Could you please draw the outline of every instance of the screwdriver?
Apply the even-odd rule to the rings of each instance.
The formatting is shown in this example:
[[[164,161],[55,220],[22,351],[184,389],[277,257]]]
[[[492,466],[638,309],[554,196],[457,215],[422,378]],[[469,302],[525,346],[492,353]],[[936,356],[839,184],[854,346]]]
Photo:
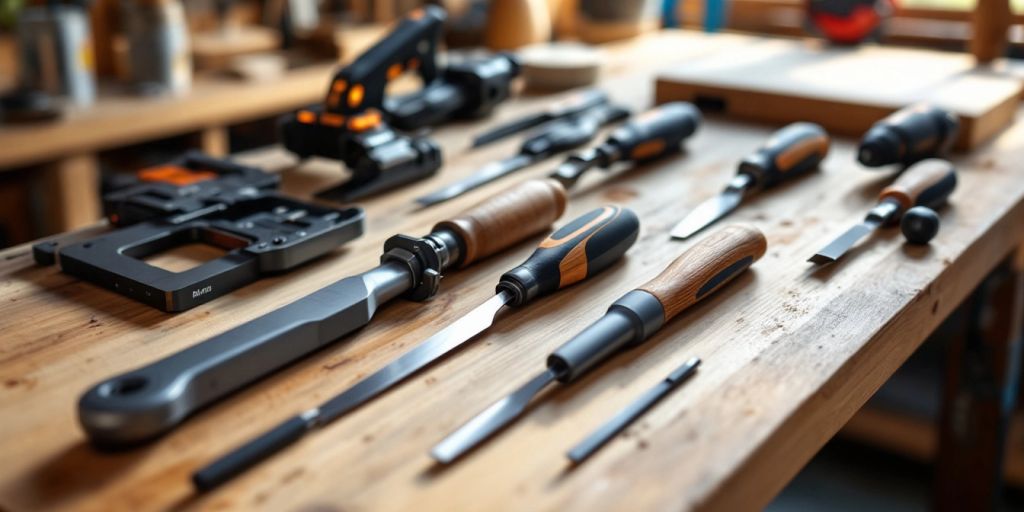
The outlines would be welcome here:
[[[675,370],[657,385],[650,389],[579,443],[567,453],[567,457],[575,464],[580,464],[658,402],[680,386],[694,374],[702,361],[698,358],[694,357]]]
[[[954,166],[949,161],[938,159],[927,159],[912,165],[889,186],[882,190],[877,205],[869,211],[864,221],[851,228],[812,257],[808,261],[818,264],[825,264],[834,262],[844,254],[859,240],[884,225],[893,224],[898,221],[903,213],[914,206],[924,206],[935,208],[944,202],[956,187],[957,178]]]
[[[899,163],[906,166],[927,158],[940,157],[947,153],[955,141],[959,131],[959,122],[957,116],[947,110],[928,104],[916,104],[902,109],[874,124],[865,134],[860,143],[858,150],[858,161],[867,167],[880,167],[890,164]]]
[[[544,111],[523,117],[504,125],[499,126],[477,136],[473,140],[471,147],[475,148],[486,145],[519,132],[556,120],[571,117],[608,102],[608,97],[605,92],[595,89],[590,89],[572,95],[562,101],[557,102]]]
[[[586,171],[594,167],[607,168],[618,161],[645,162],[654,160],[680,149],[682,142],[696,131],[701,121],[700,111],[693,105],[686,102],[670,102],[648,111],[613,131],[605,142],[599,146],[570,157],[553,172],[550,176],[559,181],[568,189],[572,187]]]
[[[774,133],[764,145],[740,162],[736,175],[720,195],[704,202],[677,224],[671,232],[673,238],[686,239],[737,208],[744,198],[777,184],[806,174],[817,167],[828,153],[830,142],[829,136],[821,126],[813,123],[800,122],[790,124]]]
[[[760,231],[751,227],[728,226],[702,240],[675,260],[657,277],[613,303],[606,314],[553,352],[547,359],[547,369],[505,398],[495,403],[436,445],[431,452],[433,458],[443,464],[451,463],[520,416],[534,396],[554,381],[569,384],[620,350],[637,345],[649,338],[676,315],[706,297],[739,274],[764,255],[767,242]]]
[[[307,433],[347,414],[445,355],[490,326],[494,316],[503,306],[520,307],[536,299],[598,274],[620,259],[636,240],[639,232],[639,220],[632,211],[615,206],[604,206],[579,217],[551,234],[525,262],[502,275],[495,296],[391,363],[319,406],[289,419],[195,473],[192,480],[199,490],[208,490],[226,481],[297,440]]]
[[[549,125],[538,134],[525,140],[517,155],[487,165],[465,179],[455,182],[416,200],[421,206],[426,207],[447,201],[555,154],[582,146],[594,138],[601,127],[624,119],[629,116],[629,110],[613,105],[600,105],[573,117],[557,121]]]

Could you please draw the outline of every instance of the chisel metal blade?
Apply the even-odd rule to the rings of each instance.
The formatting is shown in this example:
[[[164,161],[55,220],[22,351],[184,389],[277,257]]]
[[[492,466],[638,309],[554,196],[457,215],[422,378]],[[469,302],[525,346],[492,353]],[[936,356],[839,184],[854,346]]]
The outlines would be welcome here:
[[[431,206],[449,200],[529,165],[535,160],[532,156],[520,154],[513,157],[498,161],[486,165],[473,174],[466,178],[448,185],[429,194],[415,199],[423,207]]]
[[[552,120],[552,116],[545,112],[521,119],[498,127],[490,131],[480,134],[473,139],[471,147],[474,148],[482,146],[508,136],[544,123]]]
[[[883,223],[875,220],[866,220],[861,223],[854,226],[848,230],[842,235],[812,256],[808,261],[821,265],[834,262],[842,256],[861,239],[876,230]]]
[[[502,290],[492,298],[478,306],[441,331],[432,336],[384,367],[327,402],[320,407],[320,416],[323,422],[331,421],[347,413],[379,395],[388,389],[430,364],[491,326],[496,313],[512,299],[512,293]]]
[[[672,238],[685,239],[691,236],[737,208],[741,204],[743,197],[743,191],[729,189],[716,196],[702,203],[675,226],[670,233]]]
[[[527,405],[538,392],[558,377],[552,370],[548,369],[534,378],[510,395],[494,404],[481,413],[436,445],[431,452],[432,457],[437,461],[443,464],[449,464],[457,459],[481,442],[497,432],[523,413]]]

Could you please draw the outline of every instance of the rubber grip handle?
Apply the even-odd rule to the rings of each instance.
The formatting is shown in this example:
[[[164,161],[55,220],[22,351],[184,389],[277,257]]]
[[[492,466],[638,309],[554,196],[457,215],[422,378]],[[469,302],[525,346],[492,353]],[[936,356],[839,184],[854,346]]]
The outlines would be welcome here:
[[[459,268],[500,251],[546,229],[563,214],[567,200],[565,188],[557,181],[549,179],[527,181],[507,191],[493,196],[466,212],[452,219],[438,223],[433,230],[445,229],[457,234],[463,245],[462,257],[455,267]]]
[[[201,492],[210,490],[229,480],[273,454],[290,445],[302,437],[307,430],[306,422],[301,416],[295,416],[287,420],[271,430],[245,444],[193,474],[192,479],[195,488]]]
[[[525,262],[502,275],[497,291],[507,290],[512,292],[514,298],[508,303],[513,306],[519,306],[538,297],[561,289],[595,275],[604,270],[620,259],[639,237],[639,220],[633,211],[609,204],[591,211],[566,224],[546,238]]]
[[[664,322],[668,321],[681,312],[707,296],[738,275],[765,254],[767,243],[763,234],[757,228],[735,225],[730,225],[707,237],[685,252],[668,266],[662,273],[637,289],[650,293],[659,300],[664,310]]]
[[[685,102],[669,102],[638,116],[633,120],[617,129],[610,135],[609,142],[620,150],[624,159],[638,161],[652,160],[679,149],[683,141],[697,130],[701,122],[701,113],[693,104]]]
[[[754,181],[754,187],[758,189],[772,186],[783,181],[797,177],[817,168],[820,163],[827,155],[830,145],[830,138],[827,132],[818,124],[806,122],[799,122],[790,124],[775,132],[764,145],[752,154],[742,160],[737,173],[749,175]]]
[[[957,179],[955,168],[951,162],[940,159],[925,159],[911,166],[890,185],[883,190],[880,195],[880,200],[893,199],[901,205],[901,211],[905,211],[914,206],[927,206],[931,208],[936,208],[944,202],[956,187]]]

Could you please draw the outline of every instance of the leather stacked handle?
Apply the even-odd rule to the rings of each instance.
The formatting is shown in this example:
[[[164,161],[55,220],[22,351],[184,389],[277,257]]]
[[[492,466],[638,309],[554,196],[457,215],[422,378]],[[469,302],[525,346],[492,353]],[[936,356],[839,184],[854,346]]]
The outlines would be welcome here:
[[[880,193],[880,200],[893,199],[901,205],[901,211],[905,211],[914,206],[926,206],[934,208],[944,202],[956,187],[957,179],[955,168],[951,162],[940,159],[925,159],[911,166],[894,182]]]
[[[639,288],[657,298],[664,310],[664,322],[668,321],[682,311],[696,303],[738,275],[765,254],[767,244],[764,235],[756,228],[732,225],[715,232],[681,255],[659,275]]]
[[[567,200],[565,188],[554,179],[527,181],[507,191],[492,197],[466,212],[452,219],[438,223],[433,230],[447,229],[459,236],[464,245],[464,253],[459,265],[461,267],[498,252],[531,236],[544,231],[563,214]]]
[[[591,211],[573,220],[556,231],[543,241],[535,252],[522,264],[504,274],[498,286],[499,291],[505,289],[514,293],[510,305],[519,306],[535,298],[555,291],[597,274],[621,258],[637,239],[639,232],[639,220],[631,210],[609,205]]]

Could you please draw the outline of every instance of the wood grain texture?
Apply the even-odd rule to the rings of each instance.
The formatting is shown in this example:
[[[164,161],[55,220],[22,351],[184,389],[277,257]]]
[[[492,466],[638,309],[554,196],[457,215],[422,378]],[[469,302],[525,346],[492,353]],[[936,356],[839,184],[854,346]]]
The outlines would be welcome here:
[[[544,367],[545,356],[605,312],[609,304],[657,274],[695,242],[670,242],[667,231],[684,215],[730,182],[738,159],[761,146],[778,126],[751,125],[710,117],[687,144],[687,153],[631,170],[586,174],[571,194],[565,217],[570,219],[610,202],[632,209],[641,218],[642,234],[622,262],[597,276],[518,311],[503,312],[490,330],[445,360],[211,494],[194,496],[188,475],[228,449],[343,390],[493,295],[498,276],[530,255],[541,236],[445,277],[440,295],[424,304],[398,300],[379,310],[372,324],[199,414],[151,446],[120,453],[100,453],[89,447],[73,413],[79,394],[98,380],[150,362],[270,311],[338,279],[377,265],[384,240],[396,233],[418,234],[512,184],[544,176],[558,164],[551,159],[430,209],[419,210],[413,199],[519,149],[515,138],[469,152],[469,134],[544,108],[551,96],[525,96],[497,110],[492,118],[440,128],[432,133],[446,153],[446,165],[438,175],[366,202],[367,233],[332,255],[280,276],[264,279],[186,312],[170,315],[32,263],[28,245],[0,252],[0,456],[0,508],[14,512],[44,510],[131,510],[154,509],[422,511],[474,510],[601,511],[626,510],[761,509],[838,430],[1024,235],[1024,124],[1018,123],[972,154],[955,158],[961,180],[948,206],[940,210],[944,228],[928,247],[905,246],[897,229],[884,229],[837,264],[817,270],[803,260],[869,210],[890,178],[864,170],[855,162],[856,138],[836,138],[820,172],[761,193],[730,215],[728,222],[752,224],[765,233],[770,249],[754,268],[665,326],[648,343],[620,355],[572,385],[554,389],[513,426],[452,467],[439,472],[426,451],[449,432]],[[601,84],[614,100],[640,112],[650,106],[656,69],[697,56],[733,38],[671,32],[609,47]],[[693,355],[704,359],[700,374],[580,467],[569,470],[561,453]],[[294,158],[277,149],[238,157],[242,161],[281,170],[284,190],[304,197],[339,181],[338,163],[315,159],[297,166]]]
[[[939,183],[951,173],[955,172],[953,164],[947,160],[935,159],[929,159],[917,163],[906,170],[890,185],[881,191],[880,199],[894,199],[899,202],[903,210],[909,209],[916,203],[919,196],[928,189]]]
[[[763,234],[758,229],[746,226],[732,225],[716,230],[710,235],[704,238],[674,261],[659,275],[638,288],[653,294],[661,303],[665,312],[665,321],[669,321],[678,314],[735,278],[752,264],[763,257],[767,248],[767,242]]]
[[[465,245],[465,252],[460,265],[466,265],[500,251],[548,229],[565,211],[567,199],[564,187],[553,179],[527,181],[505,192],[489,198],[472,209],[449,220],[438,223],[434,229],[448,229],[459,235]]]

